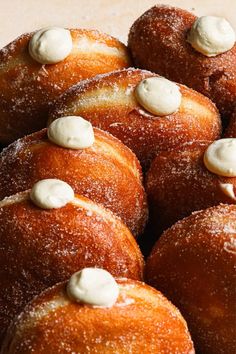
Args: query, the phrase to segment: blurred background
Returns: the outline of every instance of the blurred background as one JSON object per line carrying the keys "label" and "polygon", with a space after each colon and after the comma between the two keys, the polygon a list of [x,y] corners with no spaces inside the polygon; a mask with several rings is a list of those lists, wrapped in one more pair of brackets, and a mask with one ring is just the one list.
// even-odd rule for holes
{"label": "blurred background", "polygon": [[155,0],[0,0],[0,47],[2,47],[21,34],[30,31],[51,25],[66,27],[72,27],[91,28],[100,30],[119,38],[126,43],[129,28],[136,18],[142,14],[147,9],[156,4],[167,4],[184,8],[198,15],[217,15],[226,17],[236,29],[236,0],[162,0],[159,2]]}

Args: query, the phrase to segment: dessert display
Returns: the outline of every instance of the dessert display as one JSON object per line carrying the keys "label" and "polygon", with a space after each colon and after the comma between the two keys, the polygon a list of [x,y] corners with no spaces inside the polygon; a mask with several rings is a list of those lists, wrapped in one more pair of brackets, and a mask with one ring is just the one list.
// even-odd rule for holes
{"label": "dessert display", "polygon": [[129,66],[130,62],[126,47],[116,39],[108,35],[93,30],[75,29],[67,29],[55,27],[48,27],[32,33],[23,34],[0,51],[0,144],[7,144],[18,138],[30,133],[44,128],[46,124],[48,111],[58,96],[72,85],[84,79],[103,73]]}
{"label": "dessert display", "polygon": [[146,186],[151,216],[155,221],[157,235],[175,222],[197,210],[204,209],[208,207],[222,203],[236,204],[236,139],[229,138],[227,139],[219,139],[212,143],[206,142],[185,144],[179,149],[160,153],[154,160],[147,175]]}
{"label": "dessert display", "polygon": [[5,148],[0,155],[0,200],[5,197],[31,188],[35,182],[41,179],[54,178],[60,179],[70,184],[76,193],[87,197],[111,210],[121,218],[135,236],[141,234],[144,228],[147,217],[147,210],[146,195],[142,183],[142,174],[140,165],[135,155],[117,139],[109,134],[93,127],[89,122],[79,117],[72,116],[55,120],[48,128],[22,138]]}
{"label": "dessert display", "polygon": [[226,19],[220,17],[210,16],[205,16],[198,18],[188,11],[174,7],[157,5],[147,11],[135,21],[130,30],[128,43],[134,63],[138,67],[153,71],[169,79],[189,86],[207,96],[215,103],[223,115],[228,116],[232,113],[233,104],[236,100],[236,56],[235,33],[232,27]]}
{"label": "dessert display", "polygon": [[161,293],[141,282],[123,278],[114,279],[110,274],[102,269],[86,268],[72,275],[68,282],[60,283],[47,290],[32,301],[10,327],[1,353],[8,354],[20,354],[28,352],[30,347],[30,352],[45,353],[115,353],[119,354],[128,353],[169,353],[194,354],[194,349],[186,323],[180,313]]}
{"label": "dessert display", "polygon": [[109,132],[118,138],[136,154],[145,170],[158,151],[179,146],[186,142],[194,140],[214,140],[218,138],[221,132],[221,124],[218,112],[214,105],[209,99],[185,86],[172,82],[153,73],[143,70],[131,68],[97,76],[73,86],[60,96],[49,115],[49,123],[62,116],[79,115],[90,121],[93,125]]}
{"label": "dessert display", "polygon": [[106,269],[115,276],[142,280],[143,264],[143,258],[134,238],[126,226],[113,213],[87,198],[79,195],[74,195],[73,189],[66,182],[56,179],[44,179],[36,183],[31,190],[25,191],[3,199],[0,203],[0,296],[0,342],[3,338],[4,332],[12,319],[23,309],[27,302],[46,288],[66,279],[73,273],[85,267],[100,267]]}
{"label": "dessert display", "polygon": [[205,210],[199,211],[184,219],[179,221],[164,233],[157,242],[147,262],[146,274],[148,282],[159,290],[180,309],[188,324],[194,343],[197,352],[213,354],[234,353],[236,344],[236,310],[236,284],[235,267],[236,261],[235,257],[236,251],[235,237],[236,231],[236,205],[222,204]]}
{"label": "dessert display", "polygon": [[[77,353],[126,354],[131,353],[195,354],[233,354],[236,347],[236,239],[236,56],[235,31],[227,19],[213,15],[198,17],[184,10],[157,4],[135,21],[130,30],[127,47],[115,38],[92,29],[77,29],[79,23],[71,21],[68,27],[47,27],[22,35],[0,50],[0,145],[4,147],[0,156],[0,354],[73,354]],[[69,24],[61,18],[59,25]],[[145,269],[144,258],[148,261]]]}

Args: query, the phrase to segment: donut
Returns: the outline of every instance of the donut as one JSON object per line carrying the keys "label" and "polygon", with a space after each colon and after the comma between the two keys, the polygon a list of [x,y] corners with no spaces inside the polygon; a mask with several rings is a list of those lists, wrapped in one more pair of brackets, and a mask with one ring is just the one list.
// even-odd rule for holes
{"label": "donut", "polygon": [[[27,33],[22,35],[2,49],[0,51],[0,143],[5,145],[25,135],[46,127],[48,111],[57,97],[72,85],[82,80],[99,74],[130,66],[129,56],[125,46],[115,38],[94,30],[74,29],[67,30],[62,28],[51,27],[32,33]],[[40,48],[46,48],[44,53],[40,53]],[[45,41],[40,43],[40,38]]]}
{"label": "donut", "polygon": [[102,267],[110,272],[115,276],[142,280],[143,264],[143,258],[134,238],[126,226],[113,213],[87,198],[79,195],[74,196],[73,189],[66,183],[57,179],[46,179],[37,182],[31,190],[22,192],[4,199],[0,203],[0,324],[0,342],[8,325],[15,315],[17,315],[32,298],[46,288],[66,279],[75,272],[85,267]]}
{"label": "donut", "polygon": [[[158,291],[141,282],[124,278],[109,279],[109,274],[104,275],[102,269],[87,268],[73,275],[68,282],[62,282],[46,290],[31,302],[14,322],[8,331],[1,353],[8,354],[20,354],[32,352],[43,353],[115,353],[119,354],[128,353],[169,353],[194,354],[194,348],[185,321],[178,310]],[[109,298],[112,298],[112,304],[103,300],[108,297],[98,285],[103,284],[106,280],[105,286],[109,292]],[[87,290],[86,298],[77,292],[73,291],[73,297],[71,297],[71,284],[81,292]],[[96,285],[89,283],[88,275],[92,281],[93,272],[96,276]],[[96,289],[91,299],[90,290]],[[72,277],[76,277],[77,285],[74,284]],[[83,276],[83,286],[81,286],[81,280]]]}
{"label": "donut", "polygon": [[[148,197],[151,218],[158,234],[182,218],[189,215],[194,211],[207,208],[221,203],[236,204],[236,168],[235,151],[236,139],[220,139],[212,143],[206,142],[191,143],[183,145],[181,149],[172,150],[158,154],[154,160],[147,174],[146,183],[146,189]],[[214,163],[214,157],[217,157],[217,162],[219,163],[218,170],[213,170],[210,165]],[[208,151],[210,151],[216,146],[216,151],[210,154],[207,161],[204,159]],[[233,169],[233,173],[229,176],[223,168],[226,164],[228,169]],[[232,141],[231,152],[227,147]]]}
{"label": "donut", "polygon": [[227,138],[236,138],[236,105],[233,113],[230,119],[229,125],[228,125],[224,135]]}
{"label": "donut", "polygon": [[235,274],[236,256],[236,205],[221,204],[202,211],[195,212],[190,216],[178,222],[164,233],[157,242],[147,261],[146,275],[148,283],[160,290],[173,304],[179,308],[186,320],[197,352],[211,354],[234,353],[236,342],[236,305],[235,301],[236,295],[236,278]]}
{"label": "donut", "polygon": [[[75,192],[101,204],[111,210],[121,218],[135,236],[142,234],[147,218],[147,208],[146,195],[142,183],[142,174],[140,165],[135,155],[123,144],[117,139],[109,134],[91,126],[91,124],[78,117],[67,117],[65,121],[61,118],[54,122],[57,126],[39,131],[18,140],[4,149],[0,155],[0,200],[7,196],[29,189],[40,179],[55,178],[61,179],[71,185]],[[52,131],[56,129],[56,136],[60,137],[57,127],[62,121],[62,128],[65,138],[66,122],[73,122],[72,132],[67,132],[67,140],[75,138],[76,123],[79,130],[77,136],[83,138],[87,133],[88,144],[81,148],[65,147],[62,141],[55,142],[55,136],[50,136]],[[90,125],[91,131],[84,130],[80,123]],[[95,141],[90,141],[91,137]]]}
{"label": "donut", "polygon": [[[131,28],[129,33],[128,46],[131,52],[134,63],[138,67],[150,70],[164,76],[169,79],[186,85],[196,90],[209,97],[217,106],[223,115],[228,116],[232,113],[232,108],[233,104],[236,100],[236,54],[235,35],[231,26],[225,19],[209,16],[198,18],[188,11],[179,8],[161,5],[157,5],[147,11],[135,21]],[[201,42],[198,37],[191,34],[199,34],[199,22],[204,30],[201,32],[210,34],[207,38],[214,49],[219,43],[222,47],[230,36],[231,42],[224,52],[218,48],[214,53],[206,54],[206,51],[202,51],[196,50],[192,38],[197,39]],[[219,28],[226,32],[219,32]],[[213,48],[206,48],[210,50]]]}
{"label": "donut", "polygon": [[[118,138],[136,154],[145,170],[159,150],[175,147],[187,141],[198,140],[214,140],[220,135],[221,127],[219,115],[213,103],[207,98],[185,86],[173,83],[150,72],[131,68],[97,76],[73,86],[59,97],[49,114],[49,123],[62,116],[75,115],[80,115],[91,122],[95,126],[109,132]],[[158,108],[156,102],[161,103]],[[148,95],[144,95],[148,91]]]}

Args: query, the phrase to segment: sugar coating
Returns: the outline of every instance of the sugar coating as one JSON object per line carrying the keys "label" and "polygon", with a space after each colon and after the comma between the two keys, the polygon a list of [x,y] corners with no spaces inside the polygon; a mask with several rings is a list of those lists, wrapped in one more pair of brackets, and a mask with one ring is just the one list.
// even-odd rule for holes
{"label": "sugar coating", "polygon": [[72,86],[67,92],[59,97],[55,106],[50,115],[49,122],[63,115],[79,114],[89,121],[95,126],[108,131],[123,142],[134,151],[144,168],[148,167],[153,157],[159,151],[178,146],[184,142],[194,140],[214,139],[218,136],[220,128],[220,122],[219,117],[214,105],[205,97],[183,86],[178,86],[182,96],[181,105],[178,112],[162,117],[149,112],[139,104],[135,96],[135,90],[140,81],[157,75],[144,70],[130,68],[128,69],[97,76],[88,80],[84,80],[77,85]]}
{"label": "sugar coating", "polygon": [[135,64],[138,67],[147,69],[157,73],[169,79],[189,86],[209,97],[215,102],[223,114],[231,114],[236,95],[236,89],[235,85],[236,79],[236,45],[230,50],[216,57],[208,58],[197,52],[186,40],[187,35],[196,18],[193,14],[178,8],[169,6],[157,5],[147,11],[135,21],[130,30],[128,44],[130,50]]}
{"label": "sugar coating", "polygon": [[30,201],[28,195],[23,194],[23,200],[4,205],[0,206],[0,250],[1,282],[5,284],[0,291],[0,314],[1,324],[0,337],[2,336],[6,327],[14,316],[22,310],[24,306],[34,295],[38,294],[44,289],[60,281],[68,279],[70,275],[79,269],[92,266],[100,267],[109,270],[114,276],[128,277],[141,279],[143,264],[141,253],[133,237],[120,219],[100,205],[94,203],[86,198],[79,196],[71,203],[60,209],[43,210],[35,207]]}
{"label": "sugar coating", "polygon": [[171,150],[158,154],[156,158],[153,162],[146,178],[146,188],[150,204],[149,204],[153,222],[156,224],[157,232],[167,228],[180,219],[189,215],[194,211],[203,209],[221,203],[236,203],[233,199],[225,194],[222,190],[221,183],[232,183],[236,193],[236,178],[222,177],[212,173],[206,168],[203,161],[204,153],[211,142],[204,142],[195,142],[184,144],[181,149]]}
{"label": "sugar coating", "polygon": [[[8,195],[30,188],[39,179],[52,177],[61,179],[71,185],[76,192],[82,194],[112,210],[128,225],[135,235],[140,233],[144,226],[147,218],[147,208],[146,197],[142,183],[142,178],[141,169],[137,159],[131,151],[114,137],[95,128],[95,141],[93,145],[87,149],[79,150],[65,149],[54,144],[48,140],[46,130],[36,133],[15,142],[2,151],[0,155],[0,199]],[[17,167],[18,174],[14,174]]]}
{"label": "sugar coating", "polygon": [[[0,87],[0,107],[1,115],[5,117],[0,132],[0,141],[7,142],[14,140],[19,137],[40,129],[46,126],[47,115],[49,110],[57,97],[69,87],[77,82],[81,80],[99,73],[126,67],[128,64],[129,60],[126,48],[122,43],[112,37],[93,30],[75,30],[70,30],[73,41],[73,48],[71,54],[64,60],[54,65],[42,65],[34,61],[28,53],[28,44],[32,34],[26,34],[19,37],[0,51],[0,75],[2,79]],[[101,51],[87,52],[81,52],[77,51],[77,42],[82,38],[88,38],[90,44],[98,43],[105,47],[118,48],[116,55]],[[104,66],[105,58],[110,60],[106,60],[106,65]],[[85,61],[89,63],[85,67]],[[27,125],[25,120],[27,116]]]}
{"label": "sugar coating", "polygon": [[197,345],[197,349],[203,352],[214,352],[217,346],[217,353],[233,352],[235,345],[234,327],[235,319],[235,311],[232,311],[235,306],[235,288],[236,280],[235,275],[236,265],[235,261],[236,251],[236,205],[219,204],[220,205],[192,213],[192,215],[181,220],[165,231],[156,244],[147,262],[147,278],[149,283],[159,289],[172,301],[176,304],[187,320],[193,339]]}
{"label": "sugar coating", "polygon": [[[193,347],[186,324],[179,312],[163,295],[145,284],[126,279],[117,279],[119,290],[119,296],[115,305],[108,309],[100,309],[74,303],[67,303],[67,299],[63,284],[59,284],[48,290],[26,308],[24,312],[18,319],[16,323],[17,327],[12,326],[5,345],[9,344],[16,349],[19,344],[22,348],[30,346],[32,351],[39,349],[47,351],[49,347],[56,352],[61,351],[71,353],[81,352],[86,353],[108,353],[113,352],[117,353],[147,351],[157,351],[161,353],[178,351],[185,354],[194,354]],[[40,339],[37,345],[34,339],[41,325],[45,331],[39,334]],[[15,332],[15,342],[11,340]],[[72,338],[79,338],[78,342]]]}

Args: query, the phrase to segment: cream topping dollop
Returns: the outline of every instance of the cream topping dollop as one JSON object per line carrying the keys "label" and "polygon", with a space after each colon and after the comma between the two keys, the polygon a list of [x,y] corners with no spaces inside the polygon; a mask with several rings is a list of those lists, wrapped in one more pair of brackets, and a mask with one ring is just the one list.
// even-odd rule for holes
{"label": "cream topping dollop", "polygon": [[77,149],[81,149],[89,147],[93,145],[95,139],[94,136],[94,131],[91,123],[81,117],[77,116],[68,116],[66,117],[62,117],[57,119],[50,124],[48,128],[47,133],[49,140],[58,145],[66,148]]}
{"label": "cream topping dollop", "polygon": [[221,17],[209,16],[204,16],[197,19],[193,24],[189,32],[187,37],[187,41],[191,44],[194,49],[208,57],[212,57],[225,52],[231,49],[234,45],[236,38],[235,33],[229,22],[225,19]]}
{"label": "cream topping dollop", "polygon": [[135,93],[136,98],[140,105],[150,112],[155,115],[162,116],[168,115],[174,113],[179,109],[181,102],[181,98],[182,96],[179,87],[173,82],[162,77],[151,77],[143,80],[136,86]]}
{"label": "cream topping dollop", "polygon": [[229,197],[233,200],[234,200],[235,202],[236,198],[234,191],[234,187],[233,184],[229,183],[220,183],[220,187],[224,194]]}
{"label": "cream topping dollop", "polygon": [[107,271],[103,269],[99,268],[85,268],[77,272],[72,275],[67,284],[67,294],[72,300],[93,306],[98,307],[112,307],[115,303],[118,297],[119,293],[119,288],[117,283],[111,274]]}
{"label": "cream topping dollop", "polygon": [[35,183],[30,192],[30,198],[35,205],[43,209],[52,209],[61,208],[74,199],[74,192],[70,185],[63,181],[58,179],[44,179]]}
{"label": "cream topping dollop", "polygon": [[29,52],[32,58],[38,62],[42,64],[54,64],[62,61],[71,53],[73,45],[72,38],[69,30],[63,28],[57,27],[47,27],[49,28],[44,28],[34,33],[29,43]]}
{"label": "cream topping dollop", "polygon": [[206,167],[209,171],[221,176],[230,177],[236,177],[236,138],[225,138],[227,139],[222,139],[215,141],[210,145],[209,145],[204,154],[204,163]]}

